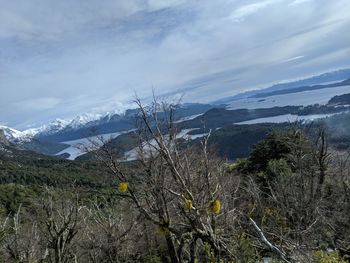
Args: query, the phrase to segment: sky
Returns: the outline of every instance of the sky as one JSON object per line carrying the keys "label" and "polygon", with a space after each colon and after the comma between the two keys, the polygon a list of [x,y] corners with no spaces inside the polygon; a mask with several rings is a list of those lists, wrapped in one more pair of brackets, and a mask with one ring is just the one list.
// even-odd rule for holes
{"label": "sky", "polygon": [[82,113],[101,113],[107,111],[118,111],[131,107],[135,95],[146,100],[154,92],[164,98],[183,95],[183,100],[189,102],[209,102],[247,90],[265,87],[283,80],[296,79],[336,69],[350,67],[350,0],[143,0],[0,0],[0,124],[6,125],[23,130],[59,118],[71,118]]}

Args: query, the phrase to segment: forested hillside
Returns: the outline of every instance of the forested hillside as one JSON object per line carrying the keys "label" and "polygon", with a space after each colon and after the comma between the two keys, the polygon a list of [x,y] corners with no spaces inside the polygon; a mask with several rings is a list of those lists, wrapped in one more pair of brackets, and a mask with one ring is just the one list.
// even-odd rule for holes
{"label": "forested hillside", "polygon": [[[138,160],[134,162],[120,162],[114,157],[113,146],[100,148],[92,153],[96,158],[92,161],[71,161],[53,158],[17,149],[10,145],[1,145],[0,163],[1,249],[0,257],[2,262],[240,262],[260,262],[263,258],[280,262],[348,262],[350,251],[350,198],[350,187],[349,183],[350,165],[347,153],[332,147],[326,130],[317,125],[312,131],[303,125],[251,126],[238,125],[218,130],[199,139],[200,143],[187,143],[183,138],[177,139],[175,127],[171,121],[152,119],[152,109],[144,109],[140,103],[141,112],[138,139],[142,144],[138,151]],[[228,163],[223,156],[232,149],[246,150],[248,156]],[[241,142],[251,137],[253,147],[241,149]]]}

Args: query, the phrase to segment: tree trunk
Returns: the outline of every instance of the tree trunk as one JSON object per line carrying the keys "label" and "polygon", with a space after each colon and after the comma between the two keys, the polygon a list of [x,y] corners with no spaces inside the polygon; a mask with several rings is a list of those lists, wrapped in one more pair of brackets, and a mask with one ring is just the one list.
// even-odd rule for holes
{"label": "tree trunk", "polygon": [[164,238],[166,238],[167,245],[170,258],[172,263],[180,263],[178,258],[174,243],[172,237],[169,235],[168,235]]}

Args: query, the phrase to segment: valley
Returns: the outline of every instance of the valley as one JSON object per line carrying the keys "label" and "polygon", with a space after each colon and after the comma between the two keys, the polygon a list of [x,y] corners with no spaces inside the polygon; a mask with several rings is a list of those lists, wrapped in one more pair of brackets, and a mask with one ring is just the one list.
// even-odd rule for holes
{"label": "valley", "polygon": [[[185,137],[192,141],[198,141],[211,130],[215,134],[219,130],[234,124],[239,125],[267,124],[272,126],[279,123],[292,123],[296,122],[307,123],[330,118],[337,114],[346,114],[350,109],[348,98],[350,87],[345,80],[335,81],[336,78],[343,78],[348,71],[344,70],[331,74],[325,74],[305,80],[272,86],[255,93],[244,93],[231,101],[225,100],[226,104],[193,104],[189,103],[177,106],[175,113],[175,124],[179,133],[180,137]],[[127,160],[135,160],[137,142],[131,143],[130,138],[134,137],[133,132],[137,127],[138,111],[131,109],[122,114],[111,113],[95,115],[87,114],[79,116],[71,121],[59,120],[35,129],[31,129],[21,132],[11,128],[3,127],[5,134],[9,141],[22,148],[44,154],[72,160],[77,158],[84,159],[87,151],[92,148],[117,140],[119,144],[125,145],[121,148],[118,156]],[[313,86],[298,87],[297,84],[313,83]],[[237,155],[242,157],[249,152],[245,149]],[[324,81],[328,75],[328,84]],[[252,143],[248,143],[247,148],[251,147]],[[119,142],[123,139],[129,143]],[[159,112],[160,119],[163,113]]]}
{"label": "valley", "polygon": [[0,263],[350,263],[350,0],[323,1],[308,0],[48,0],[0,0]]}
{"label": "valley", "polygon": [[[342,240],[347,240],[346,230],[343,235],[331,232],[335,229],[317,222],[319,213],[326,215],[331,208],[339,214],[331,219],[338,224],[348,212],[341,208],[349,204],[342,197],[347,195],[347,182],[342,171],[349,171],[350,167],[346,160],[350,147],[350,116],[349,85],[303,91],[295,88],[296,92],[284,90],[285,94],[237,99],[226,104],[166,104],[166,110],[160,110],[156,104],[129,110],[122,114],[83,115],[70,121],[58,120],[38,128],[20,131],[5,126],[0,126],[0,205],[2,213],[8,217],[21,218],[16,236],[6,232],[3,241],[13,250],[13,238],[20,237],[21,242],[28,242],[34,238],[31,233],[35,233],[35,226],[40,226],[40,240],[53,240],[61,234],[52,231],[53,225],[59,226],[64,236],[74,232],[78,236],[63,242],[82,258],[91,253],[100,261],[117,246],[125,252],[124,262],[129,262],[130,258],[135,258],[134,262],[147,262],[149,254],[159,262],[162,255],[169,253],[166,247],[157,248],[156,252],[145,252],[143,247],[155,247],[171,230],[174,236],[189,232],[183,226],[187,221],[213,218],[230,234],[230,238],[246,244],[266,244],[259,239],[242,237],[242,231],[253,237],[260,225],[275,235],[269,236],[270,240],[277,242],[273,237],[279,235],[292,243],[295,237],[282,227],[279,217],[275,218],[273,213],[298,223],[303,228],[301,235],[308,229],[318,228],[317,232],[326,243],[328,235],[337,236]],[[282,256],[257,247],[257,252],[235,257],[257,261],[257,255],[276,260]],[[160,203],[156,200],[161,196],[166,197],[163,202],[171,205],[168,211],[173,220],[158,222]],[[221,217],[224,211],[239,211],[233,220],[235,231]],[[325,194],[326,185],[330,203],[324,202],[317,211],[312,210],[312,206],[318,206],[318,197]],[[220,189],[216,201],[212,201],[198,190],[206,188],[214,193]],[[105,242],[109,240],[105,247],[86,248],[87,243]],[[186,191],[195,196],[191,201],[177,192],[183,192],[184,182]],[[35,242],[35,253],[40,253],[45,246]],[[324,162],[327,162],[327,178],[321,178]],[[335,195],[340,196],[341,205],[334,209]],[[3,226],[6,231],[13,229],[12,224],[4,221]],[[295,257],[298,253],[292,246],[284,245]],[[304,200],[303,188],[311,194],[311,199]],[[348,254],[345,246],[337,245],[344,256]],[[238,242],[232,251],[241,251],[243,245]],[[187,228],[201,233],[195,225],[188,224]],[[222,207],[211,207],[217,200],[222,201]],[[154,241],[145,241],[145,234],[155,237]],[[293,223],[289,227],[296,233],[300,233]],[[252,199],[255,203],[256,211],[251,213]],[[27,245],[21,245],[17,251],[27,250]],[[299,220],[306,213],[309,217],[307,221]],[[336,174],[337,180],[331,180],[330,173]],[[127,244],[132,244],[134,250],[128,251]],[[202,181],[201,175],[207,175],[208,181]],[[174,176],[168,178],[165,182],[164,173]],[[218,231],[215,236],[221,240],[222,236]],[[288,209],[280,203],[288,202]],[[247,219],[255,225],[255,229],[248,223]],[[265,195],[270,191],[277,196]],[[141,237],[128,240],[124,237]],[[301,205],[307,210],[298,210]],[[119,222],[117,227],[110,222]],[[316,234],[310,233],[313,241]],[[307,243],[314,242],[305,237]],[[167,187],[173,187],[168,194]],[[290,215],[291,208],[296,214]],[[208,241],[213,237],[204,236]],[[196,213],[198,207],[202,213]]]}

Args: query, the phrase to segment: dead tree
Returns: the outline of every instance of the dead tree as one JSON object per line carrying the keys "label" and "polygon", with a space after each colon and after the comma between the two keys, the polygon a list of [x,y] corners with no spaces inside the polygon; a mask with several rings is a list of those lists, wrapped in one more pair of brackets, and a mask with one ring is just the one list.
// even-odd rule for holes
{"label": "dead tree", "polygon": [[71,250],[73,241],[79,230],[82,228],[79,214],[82,207],[78,203],[77,199],[72,202],[65,202],[64,200],[54,201],[53,196],[49,195],[48,200],[44,201],[42,208],[45,215],[45,220],[43,223],[45,227],[43,235],[46,236],[47,244],[47,252],[45,258],[50,262],[61,263],[68,262],[72,262],[75,256],[73,251]]}
{"label": "dead tree", "polygon": [[139,109],[138,128],[139,146],[137,150],[137,169],[131,173],[139,173],[138,183],[134,183],[129,173],[123,167],[122,163],[113,157],[111,150],[105,147],[99,149],[97,157],[107,166],[117,178],[120,186],[123,186],[121,196],[129,200],[145,219],[152,223],[159,236],[163,236],[166,243],[169,257],[173,263],[183,262],[184,258],[194,262],[198,253],[198,244],[208,244],[214,252],[217,258],[224,257],[228,258],[233,257],[226,242],[216,230],[217,222],[223,213],[224,200],[223,187],[220,180],[225,175],[225,169],[222,161],[213,155],[209,155],[208,142],[210,135],[204,137],[200,146],[189,147],[182,143],[185,139],[178,136],[180,132],[175,121],[175,105],[163,103],[158,103],[156,98],[151,106],[145,106],[137,98],[136,103]]}
{"label": "dead tree", "polygon": [[318,168],[318,181],[316,193],[316,198],[320,198],[322,194],[322,187],[324,183],[325,179],[326,173],[330,159],[330,152],[329,154],[327,139],[326,134],[324,129],[323,129],[319,131],[316,142],[316,147],[315,158],[317,162]]}

